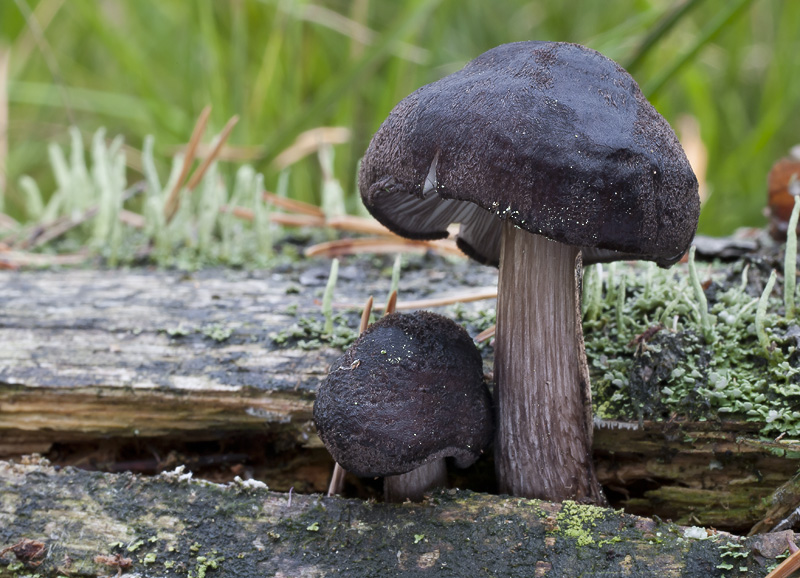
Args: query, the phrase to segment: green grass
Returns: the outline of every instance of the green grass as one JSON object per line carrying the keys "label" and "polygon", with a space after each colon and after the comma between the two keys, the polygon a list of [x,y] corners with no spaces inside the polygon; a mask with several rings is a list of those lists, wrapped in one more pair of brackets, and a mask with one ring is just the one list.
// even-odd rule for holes
{"label": "green grass", "polygon": [[[10,50],[8,154],[5,211],[19,219],[28,219],[20,177],[31,174],[46,198],[56,189],[47,156],[48,142],[69,143],[69,125],[78,126],[87,146],[98,127],[124,136],[130,183],[142,177],[141,151],[146,134],[156,136],[156,168],[165,180],[175,147],[188,141],[195,119],[206,104],[214,105],[208,133],[217,132],[234,113],[242,117],[228,142],[253,155],[218,170],[231,182],[242,160],[252,162],[268,188],[275,188],[281,168],[272,161],[303,131],[322,126],[342,126],[351,129],[351,141],[336,147],[335,172],[345,189],[348,211],[356,211],[355,174],[357,163],[371,136],[393,105],[419,86],[454,71],[481,52],[504,42],[532,39],[574,41],[596,48],[628,67],[655,104],[674,126],[684,113],[697,117],[709,156],[707,178],[711,194],[701,217],[701,232],[726,235],[739,225],[762,225],[766,174],[771,164],[797,142],[800,131],[800,39],[795,24],[800,21],[800,3],[784,0],[687,1],[676,13],[676,2],[631,0],[539,2],[466,0],[332,0],[316,3],[300,0],[211,0],[195,2],[140,0],[5,0],[0,3],[0,46]],[[294,164],[287,192],[293,198],[320,203],[323,179],[319,161],[313,155]],[[36,16],[39,27],[23,15],[27,6]]]}

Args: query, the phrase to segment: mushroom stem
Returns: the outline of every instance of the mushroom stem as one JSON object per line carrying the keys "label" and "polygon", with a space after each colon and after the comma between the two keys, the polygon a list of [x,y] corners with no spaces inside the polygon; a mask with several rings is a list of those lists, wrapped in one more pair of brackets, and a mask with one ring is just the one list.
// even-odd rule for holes
{"label": "mushroom stem", "polygon": [[335,463],[328,490],[327,496],[330,497],[340,494],[344,486],[344,480],[346,472],[339,463]]}
{"label": "mushroom stem", "polygon": [[394,476],[388,476],[384,478],[384,498],[386,502],[402,502],[406,500],[421,501],[425,494],[438,487],[447,487],[447,473],[445,459],[441,458],[430,462],[416,469],[406,473]]}
{"label": "mushroom stem", "polygon": [[579,308],[578,280],[580,276],[579,249],[521,230],[507,221],[503,226],[498,292],[495,355],[496,402],[498,407],[495,459],[499,491],[513,495],[557,501],[571,499],[603,503],[603,495],[595,476],[591,452],[592,434],[591,399]]}

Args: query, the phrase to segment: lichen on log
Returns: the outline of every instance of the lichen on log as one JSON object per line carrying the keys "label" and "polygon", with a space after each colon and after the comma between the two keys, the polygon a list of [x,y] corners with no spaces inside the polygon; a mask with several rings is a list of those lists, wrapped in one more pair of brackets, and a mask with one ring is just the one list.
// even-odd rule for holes
{"label": "lichen on log", "polygon": [[[310,420],[315,389],[341,350],[327,345],[317,333],[293,338],[286,329],[323,325],[319,298],[328,278],[329,262],[307,259],[263,271],[207,270],[191,274],[143,269],[0,272],[0,458],[38,452],[57,460],[56,449],[65,445],[92,447],[100,443],[142,445],[134,462],[146,455],[153,465],[136,471],[155,471],[189,461],[165,457],[183,444],[221,440],[230,454],[244,454],[253,463],[252,444],[261,444],[280,469],[259,477],[278,490],[321,491],[330,468]],[[796,473],[800,446],[796,439],[764,441],[759,424],[728,419],[648,421],[626,423],[597,421],[594,438],[594,458],[600,480],[614,505],[633,513],[746,533],[755,525],[764,532],[787,517],[800,503],[796,489],[786,482]],[[429,256],[409,258],[402,274],[401,300],[472,293],[497,281],[493,270]],[[361,256],[343,261],[333,300],[354,305],[338,320],[337,329],[356,331],[361,303],[372,293],[380,303],[389,290],[391,262]],[[442,311],[464,323],[491,318],[492,303],[481,302]],[[124,471],[131,462],[110,464],[66,459],[58,462]],[[491,372],[491,347],[484,349],[484,368]],[[660,383],[652,382],[647,395],[660,397]],[[234,446],[232,438],[253,440],[250,446]]]}

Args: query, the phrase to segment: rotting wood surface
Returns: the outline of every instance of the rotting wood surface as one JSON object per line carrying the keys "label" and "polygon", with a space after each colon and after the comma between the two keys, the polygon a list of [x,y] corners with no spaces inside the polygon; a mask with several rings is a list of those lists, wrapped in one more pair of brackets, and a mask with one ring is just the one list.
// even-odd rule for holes
{"label": "rotting wood surface", "polygon": [[[328,275],[329,261],[307,260],[301,266],[258,272],[208,270],[195,274],[142,270],[80,270],[0,273],[0,431],[15,432],[16,442],[40,450],[46,448],[48,432],[56,432],[59,440],[89,436],[156,436],[203,430],[244,431],[285,424],[297,427],[298,438],[307,440],[314,391],[340,351],[327,347],[307,349],[277,344],[271,337],[306,316],[321,318],[319,299]],[[335,298],[359,306],[370,293],[381,299],[390,282],[363,261],[341,268]],[[403,288],[416,295],[445,294],[468,288],[468,284],[452,285],[447,273],[433,270],[410,275]],[[482,267],[471,274],[478,282],[491,283],[495,273]],[[12,453],[0,441],[0,455]],[[358,326],[355,310],[351,326]]]}
{"label": "rotting wood surface", "polygon": [[[107,439],[180,439],[280,433],[283,444],[288,437],[300,453],[320,447],[310,419],[315,389],[340,351],[330,348],[303,349],[291,343],[279,345],[270,337],[304,317],[322,318],[318,300],[328,277],[329,261],[305,260],[269,271],[210,270],[194,274],[145,270],[78,270],[0,273],[0,457],[37,452],[46,454],[55,442],[91,442]],[[638,514],[663,516],[686,524],[709,525],[744,532],[758,522],[762,530],[781,520],[797,506],[797,493],[780,488],[796,473],[799,448],[791,444],[766,444],[757,440],[755,425],[735,423],[651,423],[596,427],[594,448],[599,480],[616,498],[612,502]],[[428,256],[409,262],[402,275],[401,300],[471,292],[492,285],[497,275],[490,269]],[[388,291],[390,259],[358,258],[342,262],[334,300],[359,306],[372,293],[380,303]],[[282,482],[265,479],[276,488],[302,487],[299,469],[282,470]],[[357,328],[359,311],[348,312],[348,326]],[[316,465],[323,483],[329,463]],[[493,307],[493,303],[472,303],[467,308]],[[308,471],[308,459],[298,463]]]}
{"label": "rotting wood surface", "polygon": [[58,471],[45,464],[16,465],[0,462],[0,550],[6,551],[0,561],[0,576],[108,576],[123,572],[142,577],[177,575],[204,576],[368,576],[605,576],[668,577],[762,576],[795,535],[790,531],[747,539],[659,522],[607,509],[570,503],[559,504],[451,490],[435,494],[423,504],[379,504],[357,500],[277,493],[244,481],[223,485],[194,481],[177,471],[154,477],[93,473],[67,468]]}

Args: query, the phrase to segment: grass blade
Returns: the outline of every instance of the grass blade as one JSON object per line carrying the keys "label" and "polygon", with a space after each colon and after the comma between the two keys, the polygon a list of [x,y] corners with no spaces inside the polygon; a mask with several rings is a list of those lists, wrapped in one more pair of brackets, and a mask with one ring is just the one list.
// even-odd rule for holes
{"label": "grass blade", "polygon": [[732,0],[724,9],[719,11],[716,16],[701,32],[691,47],[681,55],[669,66],[664,69],[658,76],[643,87],[643,92],[648,99],[654,99],[665,85],[685,66],[692,61],[705,46],[711,42],[751,5],[754,0]]}
{"label": "grass blade", "polygon": [[679,23],[684,20],[691,11],[702,3],[705,0],[686,0],[683,4],[668,12],[642,41],[628,62],[622,65],[633,75],[653,48],[657,46],[668,33]]}

